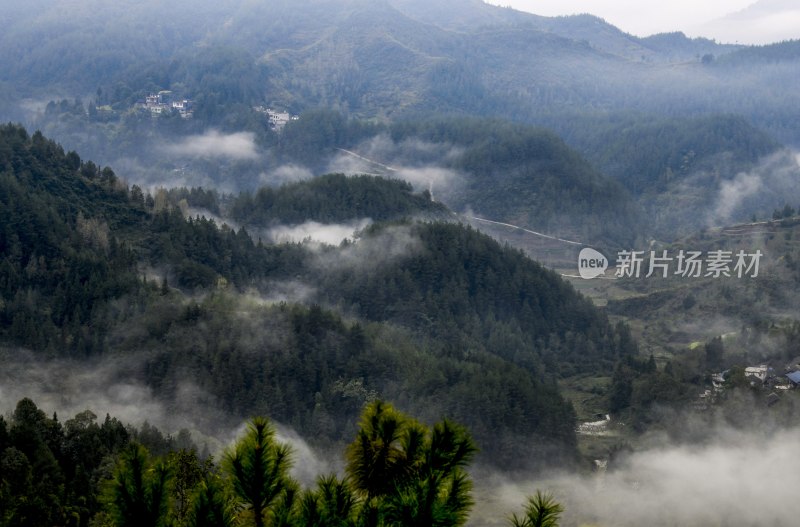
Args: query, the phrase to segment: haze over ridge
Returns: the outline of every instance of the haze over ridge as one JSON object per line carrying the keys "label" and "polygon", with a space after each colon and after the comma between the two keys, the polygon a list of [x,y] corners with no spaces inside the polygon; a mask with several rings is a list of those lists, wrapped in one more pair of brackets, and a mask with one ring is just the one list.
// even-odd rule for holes
{"label": "haze over ridge", "polygon": [[652,1],[606,0],[602,1],[590,0],[493,0],[491,4],[506,6],[544,16],[558,16],[587,13],[600,17],[624,31],[639,37],[645,37],[660,33],[681,31],[691,37],[705,37],[724,43],[753,44],[766,44],[800,38],[800,6],[791,0],[713,0],[698,3],[684,0],[668,2]]}

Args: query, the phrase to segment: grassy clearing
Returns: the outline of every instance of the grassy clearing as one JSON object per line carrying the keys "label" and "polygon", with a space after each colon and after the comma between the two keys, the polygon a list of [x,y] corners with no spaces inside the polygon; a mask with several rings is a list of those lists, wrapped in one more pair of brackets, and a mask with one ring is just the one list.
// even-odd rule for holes
{"label": "grassy clearing", "polygon": [[559,385],[562,394],[574,405],[578,421],[593,421],[596,414],[607,414],[607,403],[605,394],[611,383],[611,377],[605,376],[580,375],[560,380]]}

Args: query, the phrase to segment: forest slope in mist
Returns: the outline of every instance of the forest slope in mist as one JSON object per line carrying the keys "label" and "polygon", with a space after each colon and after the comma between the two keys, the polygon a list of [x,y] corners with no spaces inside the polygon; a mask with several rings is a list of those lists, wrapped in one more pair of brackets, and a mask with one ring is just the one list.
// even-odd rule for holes
{"label": "forest slope in mist", "polygon": [[[591,15],[546,18],[471,0],[141,1],[7,0],[0,14],[0,122],[0,149],[0,414],[0,503],[8,503],[11,485],[80,502],[76,509],[31,505],[53,513],[47,526],[101,510],[98,491],[132,438],[159,456],[189,445],[219,449],[251,415],[269,416],[298,449],[306,485],[322,472],[341,471],[340,453],[359,431],[362,410],[384,399],[429,426],[445,417],[463,425],[475,439],[480,512],[472,522],[496,526],[536,488],[548,487],[567,508],[567,524],[629,525],[792,524],[787,505],[795,488],[798,394],[784,374],[800,369],[800,249],[800,159],[799,40],[760,46],[730,45],[676,33],[637,38]],[[761,257],[758,276],[712,275],[613,276],[619,251],[641,251],[643,275],[659,255],[745,253]],[[608,257],[606,275],[590,282],[576,276],[577,252],[587,246]],[[160,460],[196,470],[201,460]]]}
{"label": "forest slope in mist", "polygon": [[[204,186],[237,193],[329,172],[372,173],[408,179],[418,190],[428,189],[455,212],[467,212],[572,240],[617,248],[648,237],[670,240],[707,227],[768,216],[772,209],[800,200],[794,180],[799,170],[792,148],[798,146],[796,76],[798,55],[796,41],[757,47],[727,45],[674,33],[637,39],[592,16],[546,18],[473,1],[336,1],[248,3],[234,0],[185,6],[181,3],[83,3],[71,10],[57,2],[43,0],[32,5],[17,2],[3,15],[10,29],[0,39],[3,92],[0,117],[24,123],[98,163],[112,166],[128,181],[144,187]],[[191,101],[193,118],[183,120],[176,111],[153,114],[143,107],[146,96],[165,91],[172,99]],[[268,107],[300,116],[278,132],[263,111]],[[578,153],[569,150],[531,124],[551,130]],[[342,148],[379,163],[357,163]],[[438,123],[455,116],[477,120]],[[497,124],[498,119],[520,123],[519,127]],[[449,127],[450,132],[434,133],[435,126]],[[87,27],[98,28],[87,41]]]}
{"label": "forest slope in mist", "polygon": [[[574,458],[574,413],[554,384],[558,375],[598,368],[609,373],[618,359],[636,350],[624,326],[614,327],[589,301],[579,296],[556,275],[517,252],[457,222],[419,222],[410,218],[370,225],[337,246],[314,242],[277,244],[254,239],[243,226],[234,229],[199,216],[183,216],[195,199],[209,199],[200,191],[161,191],[153,196],[121,183],[110,168],[102,169],[42,137],[11,125],[2,128],[2,325],[7,361],[13,364],[17,346],[33,351],[38,360],[79,360],[63,370],[80,369],[81,361],[119,356],[137,358],[113,374],[142,383],[167,400],[177,398],[188,379],[224,410],[240,417],[258,411],[295,426],[299,432],[335,442],[348,434],[340,423],[353,418],[362,404],[376,395],[393,400],[425,417],[447,414],[471,426],[487,458],[501,464],[513,460],[536,438],[538,455],[525,455],[531,464]],[[396,204],[407,198],[408,187],[389,183],[383,190],[396,193]],[[364,184],[364,178],[339,178],[340,188]],[[30,356],[19,351],[20,361],[31,361]]]}
{"label": "forest slope in mist", "polygon": [[[774,323],[794,305],[773,287],[778,272],[788,281],[777,289],[796,288],[795,252],[779,255],[786,233],[764,240],[766,280],[740,288],[706,279],[693,291],[704,298],[690,300],[678,279],[670,282],[677,294],[666,303],[646,300],[643,284],[620,284],[645,295],[608,306],[613,314],[625,313],[639,335],[639,323],[680,302],[688,317],[698,318],[712,297],[732,310],[739,304],[744,333],[681,351],[673,334],[669,346],[644,359],[625,324],[611,324],[603,313],[556,275],[521,254],[455,221],[451,212],[396,180],[334,175],[233,197],[197,188],[162,189],[154,195],[123,183],[109,167],[101,168],[38,134],[7,124],[0,135],[0,218],[1,400],[20,402],[7,421],[0,419],[0,446],[6,466],[20,469],[3,473],[3,501],[26,495],[35,501],[12,501],[7,511],[29,514],[30,521],[71,511],[84,518],[108,504],[96,495],[111,462],[124,458],[124,445],[139,441],[176,469],[198,470],[197,450],[214,451],[249,414],[271,415],[298,453],[300,475],[307,486],[320,471],[336,469],[342,448],[358,431],[357,418],[367,404],[386,398],[430,424],[446,416],[467,425],[478,446],[475,521],[495,525],[537,487],[551,489],[566,507],[565,521],[638,525],[645,509],[622,507],[632,499],[645,499],[649,507],[670,508],[693,492],[709,493],[722,508],[742,493],[711,492],[691,470],[707,454],[731,472],[743,455],[762,454],[777,471],[785,459],[799,405],[791,391],[772,404],[768,390],[750,385],[741,366],[754,359],[779,364],[796,348],[798,324]],[[384,217],[364,224],[340,244],[259,241],[257,232],[297,217],[344,221],[366,217],[374,203],[358,196],[381,196]],[[576,434],[577,414],[561,388],[570,378],[610,378],[599,394],[618,421],[611,436],[589,447]],[[729,367],[725,391],[708,411],[689,410],[709,371]],[[574,474],[597,454],[613,469],[604,480]],[[701,525],[717,515],[706,507],[682,508],[679,517],[685,525]],[[775,489],[764,494],[760,483],[747,491],[779,498],[794,472],[778,470]],[[220,219],[237,209],[244,224],[233,228],[191,213],[201,209]],[[62,426],[26,397],[69,417]],[[751,521],[753,512],[742,512],[729,522]],[[768,468],[746,470],[758,482]],[[783,520],[780,507],[761,517]],[[715,240],[685,240],[696,249]],[[327,197],[326,208],[316,210],[320,191]],[[674,517],[665,513],[656,524],[670,525]],[[709,327],[694,334],[700,339],[717,329]],[[91,411],[114,413],[99,421]],[[46,507],[41,497],[47,485],[50,492]],[[657,342],[645,331],[645,343]],[[674,460],[668,469],[660,459]]]}

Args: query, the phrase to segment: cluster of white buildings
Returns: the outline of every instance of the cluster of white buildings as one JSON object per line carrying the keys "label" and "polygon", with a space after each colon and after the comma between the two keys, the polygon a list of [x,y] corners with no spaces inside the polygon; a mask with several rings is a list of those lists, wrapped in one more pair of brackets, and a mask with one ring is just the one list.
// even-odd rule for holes
{"label": "cluster of white buildings", "polygon": [[[149,111],[154,117],[164,113],[177,112],[182,118],[189,118],[193,117],[193,101],[189,99],[174,99],[171,91],[167,90],[163,90],[156,93],[152,93],[136,103],[135,107],[140,109]],[[279,132],[291,121],[299,120],[298,115],[293,115],[286,111],[279,111],[269,107],[261,106],[257,106],[253,108],[256,112],[264,114],[267,118],[272,129]]]}
{"label": "cluster of white buildings", "polygon": [[258,106],[253,108],[255,111],[266,115],[269,121],[271,128],[277,131],[281,131],[288,122],[300,119],[297,115],[292,115],[284,111],[277,111],[271,108],[262,106]]}
{"label": "cluster of white buildings", "polygon": [[191,100],[185,99],[173,100],[171,91],[163,90],[155,94],[151,94],[146,97],[144,101],[140,101],[137,106],[144,109],[149,110],[151,114],[155,116],[167,112],[174,111],[179,113],[182,118],[191,118],[193,115],[193,104]]}

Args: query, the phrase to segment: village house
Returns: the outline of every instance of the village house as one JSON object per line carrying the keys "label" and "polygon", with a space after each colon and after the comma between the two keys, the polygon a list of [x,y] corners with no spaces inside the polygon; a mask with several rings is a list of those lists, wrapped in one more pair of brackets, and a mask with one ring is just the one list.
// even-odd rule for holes
{"label": "village house", "polygon": [[175,111],[179,113],[182,118],[191,118],[193,115],[193,105],[190,99],[172,100],[172,92],[168,90],[162,90],[155,94],[147,95],[144,101],[140,101],[136,106],[149,111],[152,115],[156,116],[166,112]]}
{"label": "village house", "polygon": [[796,371],[800,370],[800,356],[794,358],[785,365],[785,370],[788,374],[788,372]]}
{"label": "village house", "polygon": [[172,109],[176,111],[184,118],[189,118],[193,117],[193,104],[191,100],[183,99],[178,101],[174,101],[171,103]]}
{"label": "village house", "polygon": [[762,384],[766,382],[768,376],[769,370],[768,366],[764,365],[760,365],[758,366],[754,366],[746,367],[744,372],[746,380],[750,381],[751,385],[755,385],[758,383]]}
{"label": "village house", "polygon": [[797,370],[786,374],[791,386],[795,388],[799,385],[800,385],[800,371]]}
{"label": "village house", "polygon": [[725,382],[725,377],[728,373],[728,369],[723,372],[711,374],[711,378],[712,386],[716,392],[723,391]]}
{"label": "village house", "polygon": [[258,106],[253,109],[258,112],[266,115],[269,121],[271,128],[279,132],[285,127],[288,122],[298,120],[299,116],[292,115],[285,111],[277,111],[271,108],[262,106]]}

